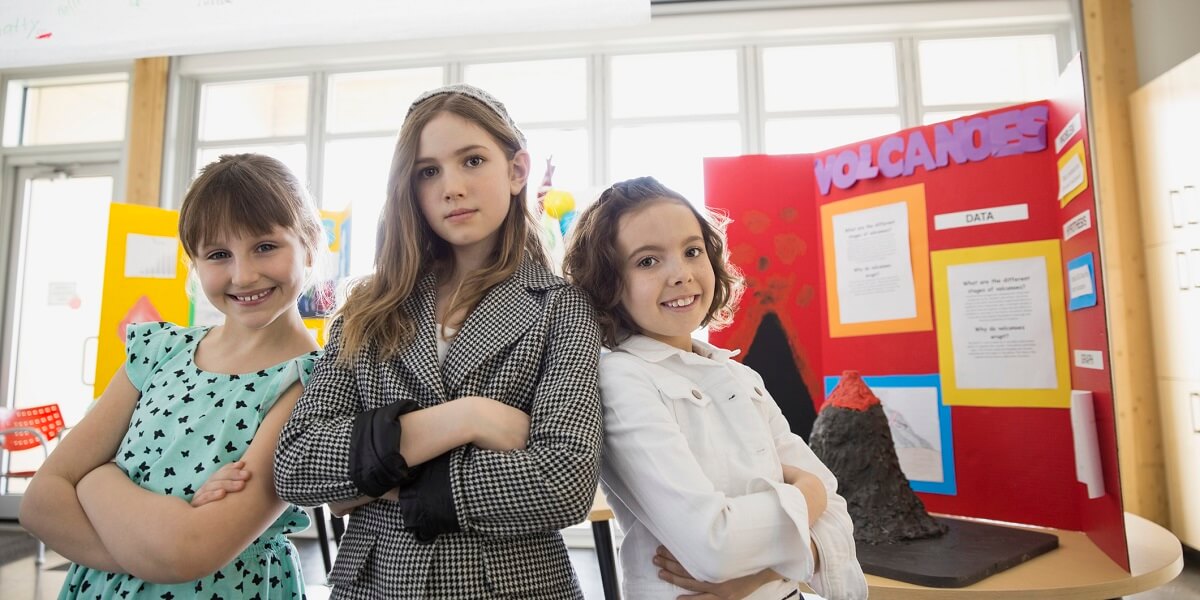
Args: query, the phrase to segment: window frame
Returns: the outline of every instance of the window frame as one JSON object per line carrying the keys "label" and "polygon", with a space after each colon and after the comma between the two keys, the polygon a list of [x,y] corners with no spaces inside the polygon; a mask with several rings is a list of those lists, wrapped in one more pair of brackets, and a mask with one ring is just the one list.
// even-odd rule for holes
{"label": "window frame", "polygon": [[[921,125],[924,113],[960,110],[977,112],[1005,105],[992,103],[926,106],[922,104],[917,49],[920,40],[1033,35],[1051,35],[1055,41],[1059,69],[1066,65],[1076,46],[1068,13],[1060,18],[1023,24],[1004,23],[982,26],[905,28],[899,25],[892,31],[809,34],[799,33],[776,33],[696,36],[701,39],[674,40],[650,39],[586,44],[581,47],[557,47],[493,52],[471,47],[455,52],[430,52],[431,56],[386,60],[340,62],[336,65],[289,69],[206,70],[198,74],[181,76],[181,91],[191,99],[181,103],[181,126],[173,185],[166,195],[176,207],[190,178],[199,142],[190,142],[196,138],[200,86],[204,84],[306,75],[309,79],[309,126],[303,141],[307,146],[308,185],[315,195],[324,192],[323,169],[325,144],[331,140],[382,136],[385,131],[327,134],[325,107],[330,75],[424,67],[442,67],[445,83],[462,82],[466,65],[584,57],[588,84],[586,121],[543,122],[531,127],[541,128],[585,126],[590,142],[589,189],[599,189],[612,182],[609,156],[614,128],[630,125],[726,120],[739,122],[742,154],[764,154],[767,120],[782,118],[897,114],[902,129]],[[776,47],[832,45],[891,42],[895,50],[897,97],[895,111],[873,108],[767,111],[765,107],[763,72],[763,50]],[[612,114],[611,63],[615,56],[705,51],[709,50],[733,50],[736,54],[739,112],[731,114],[615,118]],[[251,140],[255,143],[282,142],[284,137]],[[239,140],[229,145],[241,145],[252,141]]]}

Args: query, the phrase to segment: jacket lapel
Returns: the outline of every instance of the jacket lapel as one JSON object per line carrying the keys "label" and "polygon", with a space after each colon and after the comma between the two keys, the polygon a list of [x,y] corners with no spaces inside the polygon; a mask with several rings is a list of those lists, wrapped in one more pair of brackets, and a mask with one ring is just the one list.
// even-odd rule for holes
{"label": "jacket lapel", "polygon": [[421,279],[405,304],[410,315],[415,319],[416,333],[412,342],[399,353],[400,359],[417,377],[427,388],[433,391],[439,402],[444,402],[448,400],[437,360],[435,311],[436,295],[436,278],[431,272]]}
{"label": "jacket lapel", "polygon": [[527,258],[510,277],[492,289],[480,302],[470,314],[450,348],[442,371],[447,390],[457,390],[467,375],[489,360],[492,356],[518,339],[541,317],[541,306],[530,291],[563,285]]}

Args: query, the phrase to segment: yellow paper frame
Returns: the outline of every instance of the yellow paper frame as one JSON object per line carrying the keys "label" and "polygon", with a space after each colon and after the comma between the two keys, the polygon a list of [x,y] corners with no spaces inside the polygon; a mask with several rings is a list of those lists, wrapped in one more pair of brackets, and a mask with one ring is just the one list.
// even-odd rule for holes
{"label": "yellow paper frame", "polygon": [[1082,139],[1074,144],[1069,150],[1059,157],[1057,164],[1059,174],[1072,158],[1078,158],[1082,166],[1083,174],[1082,182],[1065,194],[1060,201],[1060,207],[1064,207],[1088,188],[1090,177],[1084,149],[1084,143]]}
{"label": "yellow paper frame", "polygon": [[[946,405],[1006,407],[1070,408],[1071,379],[1066,319],[1066,309],[1060,245],[1057,239],[1036,241],[931,252],[930,257],[934,274],[933,285],[937,331],[938,356],[943,392],[943,401]],[[1034,257],[1040,257],[1045,260],[1056,373],[1058,384],[1056,389],[961,389],[957,386],[950,318],[949,290],[947,272],[949,266]]]}
{"label": "yellow paper frame", "polygon": [[[930,276],[927,217],[924,184],[916,184],[826,204],[820,207],[829,329],[831,338],[898,333],[930,330],[933,326],[932,311],[929,294]],[[832,218],[836,215],[898,203],[905,202],[908,214],[910,257],[913,276],[916,316],[911,318],[844,324],[840,320],[840,306],[837,284],[837,273]]]}

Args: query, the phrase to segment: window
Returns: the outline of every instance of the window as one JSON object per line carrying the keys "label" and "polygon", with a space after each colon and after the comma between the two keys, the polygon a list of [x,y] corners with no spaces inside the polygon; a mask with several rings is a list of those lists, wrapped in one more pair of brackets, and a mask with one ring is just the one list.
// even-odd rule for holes
{"label": "window", "polygon": [[1066,35],[1049,24],[1039,31],[995,32],[970,38],[964,34],[843,36],[820,43],[794,38],[662,42],[651,52],[608,45],[588,52],[498,57],[481,48],[465,48],[461,56],[450,55],[371,70],[317,69],[301,75],[198,82],[192,169],[224,152],[259,151],[279,157],[309,183],[321,207],[332,211],[352,207],[351,272],[357,276],[371,271],[379,213],[387,196],[386,181],[397,132],[415,96],[447,82],[462,81],[483,87],[502,100],[526,137],[531,156],[530,195],[536,190],[552,156],[554,187],[574,193],[578,211],[611,182],[650,174],[695,202],[704,203],[703,158],[744,154],[814,152],[920,125],[1049,95],[1056,81],[1059,47]]}
{"label": "window", "polygon": [[696,204],[703,204],[703,161],[705,157],[741,155],[741,134],[737,120],[725,121],[693,122],[621,126],[613,128],[611,147],[611,168],[613,181],[650,175]]}
{"label": "window", "polygon": [[526,124],[559,121],[585,121],[587,117],[587,65],[583,58],[498,63],[467,64],[464,70],[464,81],[487,90],[506,104],[506,109],[516,122]]}
{"label": "window", "polygon": [[579,193],[589,185],[591,180],[591,139],[588,128],[589,72],[586,58],[561,58],[547,60],[469,64],[464,67],[464,81],[487,90],[501,100],[526,137],[531,159],[529,189],[535,191],[543,179],[548,159],[552,159],[555,169],[552,180],[553,187]]}
{"label": "window", "polygon": [[925,112],[922,117],[922,125],[927,125],[941,122],[950,121],[975,113],[980,111],[963,110],[965,111],[935,111]]}
{"label": "window", "polygon": [[386,200],[388,171],[398,132],[411,104],[421,92],[442,85],[446,76],[441,66],[419,68],[332,74],[328,79],[327,112],[320,193],[317,198],[319,207],[329,210],[351,209],[350,244],[350,273],[355,276],[369,273],[373,265],[379,215]]}
{"label": "window", "polygon": [[765,151],[769,154],[803,153],[816,152],[856,141],[868,139],[903,129],[900,116],[896,114],[882,114],[880,115],[861,115],[769,119],[766,124]]}
{"label": "window", "polygon": [[615,119],[635,117],[676,117],[712,114],[736,114],[739,110],[739,84],[737,68],[738,54],[734,49],[713,51],[616,56],[611,59],[612,115]]}
{"label": "window", "polygon": [[329,77],[327,132],[331,134],[386,132],[394,135],[399,129],[407,112],[407,108],[420,92],[442,85],[444,76],[443,71],[440,67],[336,74]]}
{"label": "window", "polygon": [[997,37],[985,37],[919,40],[917,46],[922,112],[942,113],[932,121],[941,120],[947,114],[976,112],[1010,104],[1047,98],[1053,94],[1057,83],[1059,70],[1056,40],[1052,34]]}
{"label": "window", "polygon": [[743,151],[738,50],[729,50],[615,56],[611,60],[611,123],[609,153],[609,182],[650,175],[697,204],[704,204],[703,161],[705,157],[740,155]]}
{"label": "window", "polygon": [[899,86],[897,71],[896,44],[890,41],[873,43],[795,46],[766,48],[762,52],[764,123],[764,150],[772,154],[814,152],[889,133],[902,128]]}
{"label": "window", "polygon": [[833,110],[855,108],[898,108],[899,98],[894,43],[881,43],[784,47],[766,48],[762,55],[765,107],[769,111]]}
{"label": "window", "polygon": [[201,85],[197,134],[198,147],[194,167],[196,171],[224,154],[252,152],[265,154],[278,159],[286,165],[303,181],[307,181],[307,158],[308,80],[304,76],[266,80],[210,83]]}
{"label": "window", "polygon": [[27,146],[100,142],[116,142],[124,139],[129,86],[127,73],[108,73],[89,76],[8,81],[6,93],[7,99],[4,123],[4,146]]}

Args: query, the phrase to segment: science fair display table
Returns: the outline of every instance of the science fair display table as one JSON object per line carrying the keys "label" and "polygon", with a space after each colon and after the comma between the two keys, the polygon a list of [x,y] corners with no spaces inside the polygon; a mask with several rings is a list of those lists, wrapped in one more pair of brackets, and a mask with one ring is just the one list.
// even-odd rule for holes
{"label": "science fair display table", "polygon": [[1149,590],[1169,582],[1181,572],[1183,564],[1182,548],[1177,538],[1165,528],[1136,515],[1124,513],[1132,573],[1126,573],[1106,555],[1082,532],[1030,527],[1031,530],[1053,533],[1059,538],[1059,548],[1015,567],[963,588],[930,588],[870,575],[867,579],[871,598],[875,600],[902,600],[955,598],[1020,599],[1052,598],[1058,600],[1084,600],[1116,598]]}

